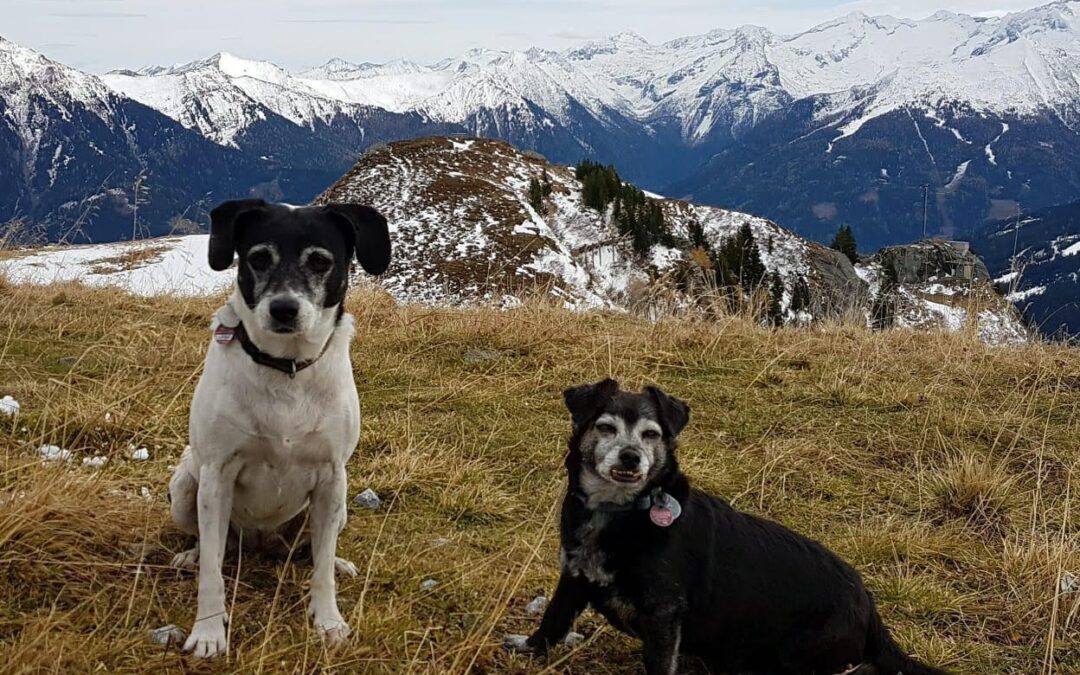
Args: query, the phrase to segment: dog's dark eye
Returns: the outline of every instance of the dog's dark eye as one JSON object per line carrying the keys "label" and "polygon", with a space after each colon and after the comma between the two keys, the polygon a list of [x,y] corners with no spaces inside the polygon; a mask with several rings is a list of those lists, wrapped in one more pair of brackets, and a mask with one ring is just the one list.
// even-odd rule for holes
{"label": "dog's dark eye", "polygon": [[595,429],[599,432],[603,434],[613,434],[617,431],[613,425],[605,423],[595,425]]}
{"label": "dog's dark eye", "polygon": [[264,250],[259,250],[248,255],[247,262],[252,269],[258,272],[266,271],[273,265],[273,258],[271,254]]}
{"label": "dog's dark eye", "polygon": [[307,266],[313,273],[322,274],[328,271],[332,267],[333,263],[332,259],[327,256],[318,253],[314,253],[309,255],[306,261]]}
{"label": "dog's dark eye", "polygon": [[642,437],[647,440],[657,440],[661,438],[661,433],[653,429],[649,429],[642,432]]}

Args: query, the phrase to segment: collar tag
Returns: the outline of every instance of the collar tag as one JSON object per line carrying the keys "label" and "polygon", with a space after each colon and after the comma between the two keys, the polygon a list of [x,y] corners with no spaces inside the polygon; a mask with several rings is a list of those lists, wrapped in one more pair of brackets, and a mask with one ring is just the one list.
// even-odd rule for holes
{"label": "collar tag", "polygon": [[681,514],[682,510],[680,503],[672,496],[664,492],[660,492],[653,497],[653,503],[649,511],[650,520],[656,525],[665,528],[671,526]]}
{"label": "collar tag", "polygon": [[222,345],[226,345],[232,342],[235,338],[235,328],[220,324],[214,331],[214,338],[215,342]]}

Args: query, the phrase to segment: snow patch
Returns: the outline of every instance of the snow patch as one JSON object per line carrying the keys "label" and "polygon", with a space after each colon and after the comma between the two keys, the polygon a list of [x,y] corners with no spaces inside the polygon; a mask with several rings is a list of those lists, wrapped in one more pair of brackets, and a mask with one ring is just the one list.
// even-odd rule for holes
{"label": "snow patch", "polygon": [[18,414],[20,410],[20,406],[19,402],[9,395],[6,395],[2,398],[0,398],[0,415],[13,416]]}

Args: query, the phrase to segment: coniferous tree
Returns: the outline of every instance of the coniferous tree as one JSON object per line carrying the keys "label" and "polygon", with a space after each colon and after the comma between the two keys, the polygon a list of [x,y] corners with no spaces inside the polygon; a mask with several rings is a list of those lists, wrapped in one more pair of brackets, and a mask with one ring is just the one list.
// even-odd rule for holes
{"label": "coniferous tree", "polygon": [[539,180],[535,177],[531,177],[528,189],[528,199],[529,203],[536,211],[542,215],[546,214],[547,210],[544,202],[545,194],[543,186]]}
{"label": "coniferous tree", "polygon": [[792,296],[790,306],[791,311],[797,313],[808,309],[810,305],[810,291],[809,286],[806,280],[802,275],[796,274],[792,286]]}
{"label": "coniferous tree", "polygon": [[830,247],[842,253],[854,264],[858,262],[859,258],[857,252],[857,247],[855,238],[850,226],[842,225],[838,231],[830,245]]}
{"label": "coniferous tree", "polygon": [[703,250],[709,252],[711,247],[706,236],[704,228],[700,221],[696,218],[691,218],[687,223],[687,232],[689,243],[691,248]]}
{"label": "coniferous tree", "polygon": [[724,285],[732,286],[739,285],[747,292],[751,292],[761,284],[766,274],[766,269],[761,259],[759,250],[749,223],[744,223],[734,237],[725,240],[721,248],[719,257],[723,259],[729,276],[723,280]]}
{"label": "coniferous tree", "polygon": [[768,318],[771,324],[778,327],[783,325],[783,296],[785,291],[783,282],[778,272],[774,271],[770,275],[771,280],[770,285],[770,299],[768,309]]}

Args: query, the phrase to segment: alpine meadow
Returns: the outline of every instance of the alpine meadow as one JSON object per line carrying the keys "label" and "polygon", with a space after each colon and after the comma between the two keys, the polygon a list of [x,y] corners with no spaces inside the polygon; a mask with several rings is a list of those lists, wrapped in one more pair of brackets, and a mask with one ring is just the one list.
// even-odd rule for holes
{"label": "alpine meadow", "polygon": [[260,673],[665,675],[1080,675],[1080,45],[1080,0],[949,0],[734,3],[413,1],[220,3],[199,8],[129,0],[4,5],[0,42],[0,673]]}

